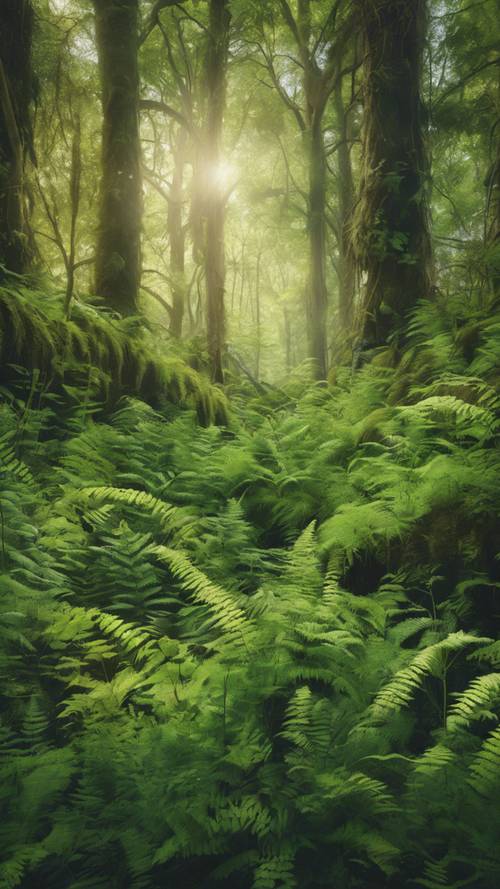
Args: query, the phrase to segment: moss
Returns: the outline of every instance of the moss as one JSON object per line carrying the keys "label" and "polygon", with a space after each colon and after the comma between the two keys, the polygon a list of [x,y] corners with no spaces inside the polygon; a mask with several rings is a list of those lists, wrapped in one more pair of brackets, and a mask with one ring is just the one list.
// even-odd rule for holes
{"label": "moss", "polygon": [[471,362],[480,343],[481,339],[481,324],[478,322],[471,322],[463,327],[457,332],[456,339],[457,346],[458,346],[467,362]]}
{"label": "moss", "polygon": [[163,400],[192,407],[203,424],[225,424],[228,420],[228,407],[224,393],[179,358],[168,358],[155,353],[156,345],[142,333],[133,338],[120,325],[80,306],[70,321],[64,319],[52,302],[31,291],[1,288],[0,293],[0,319],[3,335],[0,339],[0,363],[4,379],[9,376],[11,365],[21,365],[31,371],[38,369],[46,379],[56,381],[60,385],[73,378],[75,371],[93,368],[95,378],[100,380],[99,397],[112,406],[123,394],[135,394],[155,407]]}

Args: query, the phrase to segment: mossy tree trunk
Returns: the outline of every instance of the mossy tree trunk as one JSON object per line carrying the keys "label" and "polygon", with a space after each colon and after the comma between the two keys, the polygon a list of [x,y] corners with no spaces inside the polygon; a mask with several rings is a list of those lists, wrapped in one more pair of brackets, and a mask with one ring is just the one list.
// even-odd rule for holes
{"label": "mossy tree trunk", "polygon": [[306,136],[309,145],[309,191],[308,214],[310,273],[308,314],[309,348],[310,357],[314,360],[315,373],[319,380],[326,379],[328,368],[327,339],[327,320],[328,298],[326,279],[326,160],[322,125],[323,111],[313,110]]}
{"label": "mossy tree trunk", "polygon": [[490,258],[489,263],[491,271],[491,276],[493,291],[496,297],[500,297],[500,138],[497,138],[497,143],[496,158],[493,167],[490,183],[490,217],[489,244]]}
{"label": "mossy tree trunk", "polygon": [[178,134],[173,150],[174,166],[169,194],[167,224],[170,248],[170,265],[172,300],[172,307],[170,315],[170,332],[173,337],[180,338],[182,333],[186,294],[185,269],[185,231],[183,219],[183,211],[184,193],[183,189],[185,158],[186,133],[181,129]]}
{"label": "mossy tree trunk", "polygon": [[408,315],[420,299],[428,297],[431,291],[431,248],[429,231],[427,195],[428,174],[420,90],[426,23],[426,0],[357,0],[364,39],[364,102],[363,173],[357,223],[357,240],[360,269],[366,280],[360,338],[366,348],[383,344],[391,333],[403,328]]}
{"label": "mossy tree trunk", "polygon": [[500,70],[497,75],[498,79],[496,96],[495,123],[492,131],[495,137],[494,141],[495,155],[486,180],[487,192],[487,213],[486,246],[488,250],[487,259],[490,280],[495,297],[500,297]]}
{"label": "mossy tree trunk", "polygon": [[20,274],[27,270],[31,257],[30,243],[26,228],[24,195],[25,191],[25,161],[32,148],[32,139],[30,106],[33,92],[31,53],[34,15],[31,0],[3,0],[0,4],[0,264],[8,270]]}
{"label": "mossy tree trunk", "polygon": [[94,0],[97,48],[99,59],[103,118],[102,141],[102,171],[96,252],[95,291],[109,307],[124,315],[137,313],[140,276],[140,241],[142,209],[141,156],[139,130],[138,19],[138,0]]}
{"label": "mossy tree trunk", "polygon": [[327,101],[333,86],[330,73],[320,70],[311,47],[311,0],[298,0],[296,26],[288,3],[282,2],[283,14],[296,41],[303,72],[303,86],[305,103],[304,124],[304,137],[308,152],[308,172],[309,176],[308,197],[309,269],[308,304],[307,310],[308,324],[309,355],[313,359],[315,374],[318,379],[326,379],[328,369],[327,326],[328,294],[326,280],[326,207],[327,171],[323,129],[323,119]]}
{"label": "mossy tree trunk", "polygon": [[345,106],[342,90],[342,80],[340,78],[335,87],[334,96],[338,143],[337,153],[339,218],[338,225],[338,242],[339,254],[338,271],[339,293],[339,319],[342,337],[345,340],[351,337],[356,287],[356,264],[352,241],[352,220],[355,201],[355,188],[351,157],[352,131],[351,115]]}
{"label": "mossy tree trunk", "polygon": [[224,230],[226,196],[223,191],[218,173],[221,163],[223,124],[226,99],[226,73],[231,15],[228,0],[210,0],[208,42],[206,64],[207,114],[205,167],[206,173],[206,239],[205,262],[207,300],[207,326],[208,348],[212,378],[217,383],[223,383],[223,354],[225,339],[225,313],[224,309],[225,269]]}

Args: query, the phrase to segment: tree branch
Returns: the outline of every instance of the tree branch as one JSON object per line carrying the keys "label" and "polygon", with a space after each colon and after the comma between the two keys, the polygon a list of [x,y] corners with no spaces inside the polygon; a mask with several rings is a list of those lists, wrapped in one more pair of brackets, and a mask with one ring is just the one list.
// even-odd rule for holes
{"label": "tree branch", "polygon": [[439,97],[437,99],[434,104],[434,109],[449,97],[450,94],[464,86],[478,74],[489,67],[496,65],[500,65],[500,57],[495,58],[478,66],[467,74],[466,76],[450,87]]}
{"label": "tree branch", "polygon": [[151,288],[141,283],[140,288],[154,298],[168,313],[170,316],[172,313],[172,308],[161,295]]}
{"label": "tree branch", "polygon": [[198,135],[195,129],[189,120],[181,113],[168,104],[162,101],[146,99],[141,99],[139,103],[140,110],[158,111],[174,119],[190,133],[194,139],[198,139]]}

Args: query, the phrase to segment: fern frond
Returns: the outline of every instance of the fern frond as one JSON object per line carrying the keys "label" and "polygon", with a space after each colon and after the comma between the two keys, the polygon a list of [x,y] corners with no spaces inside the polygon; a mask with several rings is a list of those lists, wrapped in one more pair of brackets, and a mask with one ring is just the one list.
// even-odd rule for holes
{"label": "fern frond", "polygon": [[232,595],[214,583],[201,571],[193,565],[185,555],[160,545],[150,547],[150,552],[160,560],[166,563],[170,569],[180,580],[183,588],[191,592],[195,602],[208,606],[214,616],[214,624],[228,635],[243,637],[248,636],[252,628],[252,622],[245,612],[237,603]]}
{"label": "fern frond", "polygon": [[372,716],[377,720],[387,718],[391,713],[396,712],[407,705],[428,676],[441,676],[446,664],[445,660],[448,653],[460,651],[471,645],[481,645],[491,640],[473,636],[459,631],[436,643],[425,648],[417,654],[409,665],[398,672],[395,676],[377,695],[371,707]]}
{"label": "fern frond", "polygon": [[500,776],[500,728],[496,728],[485,740],[480,751],[473,761],[470,768],[472,775],[470,779],[470,784],[481,796],[497,798],[499,790]]}
{"label": "fern frond", "polygon": [[492,673],[475,678],[466,690],[457,696],[458,700],[452,705],[447,721],[447,727],[450,732],[469,727],[472,721],[476,719],[484,719],[499,718],[491,710],[500,704],[500,673]]}
{"label": "fern frond", "polygon": [[39,844],[21,844],[9,858],[0,864],[0,889],[15,889],[22,883],[25,873],[30,869],[34,868],[48,856],[48,852],[41,843]]}
{"label": "fern frond", "polygon": [[158,517],[164,530],[169,529],[178,515],[178,509],[146,492],[127,488],[118,488],[107,486],[82,489],[80,493],[83,498],[98,501],[109,501],[131,507],[136,507],[147,510],[151,515]]}
{"label": "fern frond", "polygon": [[0,475],[6,474],[10,474],[20,481],[28,484],[34,486],[34,478],[28,466],[16,457],[14,449],[12,446],[12,435],[10,432],[0,436]]}

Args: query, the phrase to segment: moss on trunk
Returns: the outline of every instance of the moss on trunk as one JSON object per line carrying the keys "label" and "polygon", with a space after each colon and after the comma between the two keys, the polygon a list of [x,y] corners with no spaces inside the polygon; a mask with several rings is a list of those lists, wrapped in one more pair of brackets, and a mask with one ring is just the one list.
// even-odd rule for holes
{"label": "moss on trunk", "polygon": [[169,198],[167,223],[170,249],[170,270],[172,281],[172,310],[170,316],[170,334],[176,338],[181,338],[182,332],[186,294],[185,271],[185,232],[183,222],[183,187],[186,144],[186,133],[181,129],[177,137],[173,150],[174,165]]}
{"label": "moss on trunk", "polygon": [[30,0],[2,0],[0,7],[0,265],[12,272],[23,274],[29,265],[31,254],[25,216],[24,197],[24,171],[26,158],[32,150],[31,116],[30,107],[33,94],[33,82],[31,62],[31,53],[33,30],[33,10]]}
{"label": "moss on trunk", "polygon": [[496,122],[493,127],[495,155],[486,180],[487,192],[487,220],[486,245],[488,249],[487,260],[492,289],[495,297],[500,297],[500,72],[499,70],[496,97]]}
{"label": "moss on trunk", "polygon": [[428,297],[431,289],[431,251],[428,220],[427,186],[428,178],[420,87],[426,23],[426,0],[358,0],[365,42],[364,98],[364,164],[356,234],[360,268],[366,279],[366,288],[361,322],[362,338],[369,347],[383,344],[392,332],[403,326],[408,314],[420,299]]}
{"label": "moss on trunk", "polygon": [[320,380],[326,379],[328,366],[327,342],[326,338],[328,299],[326,280],[326,225],[325,220],[326,198],[326,161],[322,125],[323,113],[312,114],[310,129],[306,136],[309,141],[309,197],[308,218],[310,261],[310,279],[308,312],[309,352],[314,361],[316,377]]}
{"label": "moss on trunk", "polygon": [[342,340],[350,340],[351,334],[356,284],[356,265],[352,242],[352,218],[355,202],[355,189],[351,157],[352,125],[351,116],[345,107],[342,92],[342,78],[338,79],[334,93],[335,112],[339,142],[337,151],[338,177],[339,231],[338,239],[339,253],[338,270],[339,292],[339,318]]}
{"label": "moss on trunk", "polygon": [[103,116],[102,145],[102,172],[96,254],[95,289],[107,305],[122,314],[134,314],[137,310],[140,269],[140,237],[142,212],[141,157],[139,131],[139,81],[137,56],[138,44],[138,0],[94,0],[97,48],[99,57]]}

